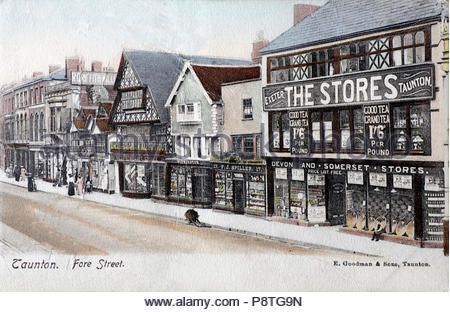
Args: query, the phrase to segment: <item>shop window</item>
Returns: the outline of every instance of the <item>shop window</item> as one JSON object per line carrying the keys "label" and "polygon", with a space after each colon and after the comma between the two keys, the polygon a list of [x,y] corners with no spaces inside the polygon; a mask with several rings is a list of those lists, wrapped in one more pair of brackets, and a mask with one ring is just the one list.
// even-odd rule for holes
{"label": "shop window", "polygon": [[360,109],[353,109],[353,151],[356,152],[362,152],[364,148],[364,125],[363,110],[359,108]]}
{"label": "shop window", "polygon": [[247,187],[248,197],[248,201],[246,206],[246,210],[252,213],[255,213],[259,215],[264,215],[265,211],[265,182],[264,175],[256,174],[248,174],[248,183]]}
{"label": "shop window", "polygon": [[253,117],[252,103],[252,99],[250,98],[248,99],[243,99],[243,118],[246,119],[252,119]]}
{"label": "shop window", "polygon": [[160,196],[164,196],[165,194],[165,185],[164,187],[165,179],[165,166],[161,164],[154,164],[152,170],[152,194],[155,195]]}
{"label": "shop window", "polygon": [[340,134],[340,148],[343,152],[344,151],[351,149],[350,122],[350,114],[349,110],[341,110],[339,112]]}
{"label": "shop window", "polygon": [[312,136],[312,150],[315,151],[320,151],[322,146],[321,135],[321,129],[320,124],[321,124],[320,120],[321,120],[320,112],[315,112],[311,113]]}
{"label": "shop window", "polygon": [[201,202],[209,202],[211,199],[211,190],[212,186],[211,179],[211,173],[210,169],[198,168],[194,168],[193,171],[192,181],[193,193],[193,200]]}
{"label": "shop window", "polygon": [[431,147],[430,113],[428,104],[406,104],[408,105],[395,106],[392,108],[393,118],[393,147],[394,153],[400,154],[404,153],[415,154],[422,154],[429,155]]}
{"label": "shop window", "polygon": [[138,193],[145,193],[147,190],[147,186],[145,174],[145,165],[141,164],[125,164],[124,177],[124,191]]}
{"label": "shop window", "polygon": [[[215,174],[215,204],[219,205],[226,206],[226,177],[226,173],[217,171]],[[231,208],[231,205],[229,205],[229,208]]]}
{"label": "shop window", "polygon": [[185,168],[184,168],[180,166],[173,166],[171,169],[170,191],[170,195],[174,197],[178,197],[182,199],[186,199],[186,173]]}
{"label": "shop window", "polygon": [[333,113],[331,112],[324,112],[323,115],[323,129],[324,135],[325,151],[332,151],[333,149]]}
{"label": "shop window", "polygon": [[292,212],[292,216],[294,219],[305,220],[306,218],[306,210],[307,206],[306,201],[306,189],[305,174],[304,169],[291,169],[290,202],[290,208]]}
{"label": "shop window", "polygon": [[289,186],[287,174],[287,168],[275,168],[274,190],[274,194],[275,214],[282,217],[289,218],[290,217],[289,200]]}

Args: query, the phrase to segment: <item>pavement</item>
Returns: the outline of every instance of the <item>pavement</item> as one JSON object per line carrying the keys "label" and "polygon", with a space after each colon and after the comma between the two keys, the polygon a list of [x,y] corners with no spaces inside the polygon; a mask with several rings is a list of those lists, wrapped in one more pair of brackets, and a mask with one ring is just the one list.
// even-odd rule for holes
{"label": "pavement", "polygon": [[[200,221],[211,225],[215,227],[252,235],[284,241],[321,246],[362,254],[382,257],[393,260],[413,262],[437,262],[448,267],[448,258],[443,255],[442,248],[423,248],[386,241],[372,241],[366,237],[340,232],[340,226],[313,227],[307,227],[277,222],[265,218],[234,214],[210,209],[198,209]],[[117,194],[109,194],[98,192],[84,194],[83,199],[89,201],[117,207],[135,210],[146,213],[184,220],[184,214],[188,207],[175,205],[163,202],[156,202],[151,199],[130,199]],[[67,186],[53,187],[51,183],[36,179],[37,190],[41,192],[54,193],[67,196]],[[13,178],[8,178],[5,173],[0,172],[0,182],[3,182],[23,187],[27,187],[27,181],[16,182]]]}

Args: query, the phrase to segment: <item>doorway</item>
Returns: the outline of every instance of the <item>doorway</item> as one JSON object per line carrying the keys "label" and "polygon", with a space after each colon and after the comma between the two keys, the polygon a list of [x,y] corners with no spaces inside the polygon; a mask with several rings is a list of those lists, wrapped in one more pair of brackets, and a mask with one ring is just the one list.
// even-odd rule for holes
{"label": "doorway", "polygon": [[244,181],[242,180],[233,180],[233,184],[234,204],[234,208],[236,213],[243,214],[244,212],[245,201],[244,190]]}
{"label": "doorway", "polygon": [[327,218],[331,225],[340,225],[344,224],[345,220],[345,175],[335,175],[331,174],[327,176],[327,191],[328,195],[327,206]]}

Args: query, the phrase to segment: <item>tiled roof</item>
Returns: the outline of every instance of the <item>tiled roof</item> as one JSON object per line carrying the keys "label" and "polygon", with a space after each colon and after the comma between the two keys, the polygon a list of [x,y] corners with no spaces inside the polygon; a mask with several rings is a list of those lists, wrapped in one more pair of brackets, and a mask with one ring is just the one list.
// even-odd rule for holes
{"label": "tiled roof", "polygon": [[109,124],[109,119],[107,118],[104,118],[100,119],[96,119],[96,124],[100,130],[100,131],[105,132],[110,132],[114,131],[113,127]]}
{"label": "tiled roof", "polygon": [[45,76],[41,76],[25,82],[16,84],[14,87],[14,90],[21,89],[21,88],[29,86],[41,81],[61,80],[67,80],[65,76],[65,69],[60,69]]}
{"label": "tiled roof", "polygon": [[440,19],[441,14],[448,15],[448,2],[439,0],[330,0],[315,12],[298,23],[280,35],[259,51],[262,54],[266,54],[304,47],[322,43],[335,41],[389,29],[409,26],[419,23]]}
{"label": "tiled roof", "polygon": [[217,101],[221,99],[221,84],[224,83],[253,79],[260,77],[260,66],[235,67],[213,66],[208,66],[192,65],[192,67],[203,86],[209,96],[213,101]]}
{"label": "tiled roof", "polygon": [[93,117],[95,117],[96,113],[96,109],[87,109],[83,108],[82,111],[83,109],[83,113],[85,117],[88,117],[90,115]]}
{"label": "tiled roof", "polygon": [[112,105],[112,103],[108,103],[102,102],[104,103],[99,104],[103,106],[107,114],[109,115],[111,111]]}
{"label": "tiled roof", "polygon": [[161,122],[169,122],[168,110],[164,106],[168,97],[173,87],[176,82],[186,60],[190,60],[194,63],[198,64],[213,65],[249,65],[249,61],[227,59],[196,56],[191,56],[179,54],[163,52],[147,51],[124,51],[125,58],[130,61],[137,74],[144,85],[148,86],[153,96],[158,114],[160,118]]}
{"label": "tiled roof", "polygon": [[86,119],[82,118],[75,117],[73,120],[73,122],[75,126],[78,130],[83,130],[85,127],[86,123]]}

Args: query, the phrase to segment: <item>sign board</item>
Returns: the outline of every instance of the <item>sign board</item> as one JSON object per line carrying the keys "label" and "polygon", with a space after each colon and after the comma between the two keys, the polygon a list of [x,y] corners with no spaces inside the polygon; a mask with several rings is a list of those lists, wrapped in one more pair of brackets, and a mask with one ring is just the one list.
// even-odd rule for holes
{"label": "sign board", "polygon": [[364,118],[366,137],[366,155],[370,157],[386,157],[390,156],[390,112],[388,104],[380,104],[378,105],[368,105],[364,106]]}
{"label": "sign board", "polygon": [[309,129],[309,125],[308,110],[301,110],[299,111],[293,111],[289,112],[290,133],[291,137],[290,143],[291,149],[291,154],[296,155],[309,155],[309,142],[308,137]]}
{"label": "sign board", "polygon": [[94,85],[109,86],[113,86],[115,82],[117,72],[102,72],[80,71],[72,71],[71,80],[72,85]]}
{"label": "sign board", "polygon": [[263,88],[264,111],[303,108],[316,106],[360,104],[371,104],[392,101],[400,101],[426,99],[431,99],[434,95],[434,65],[430,63],[424,64],[391,68],[384,70],[368,71],[324,77],[301,81],[272,85]]}

